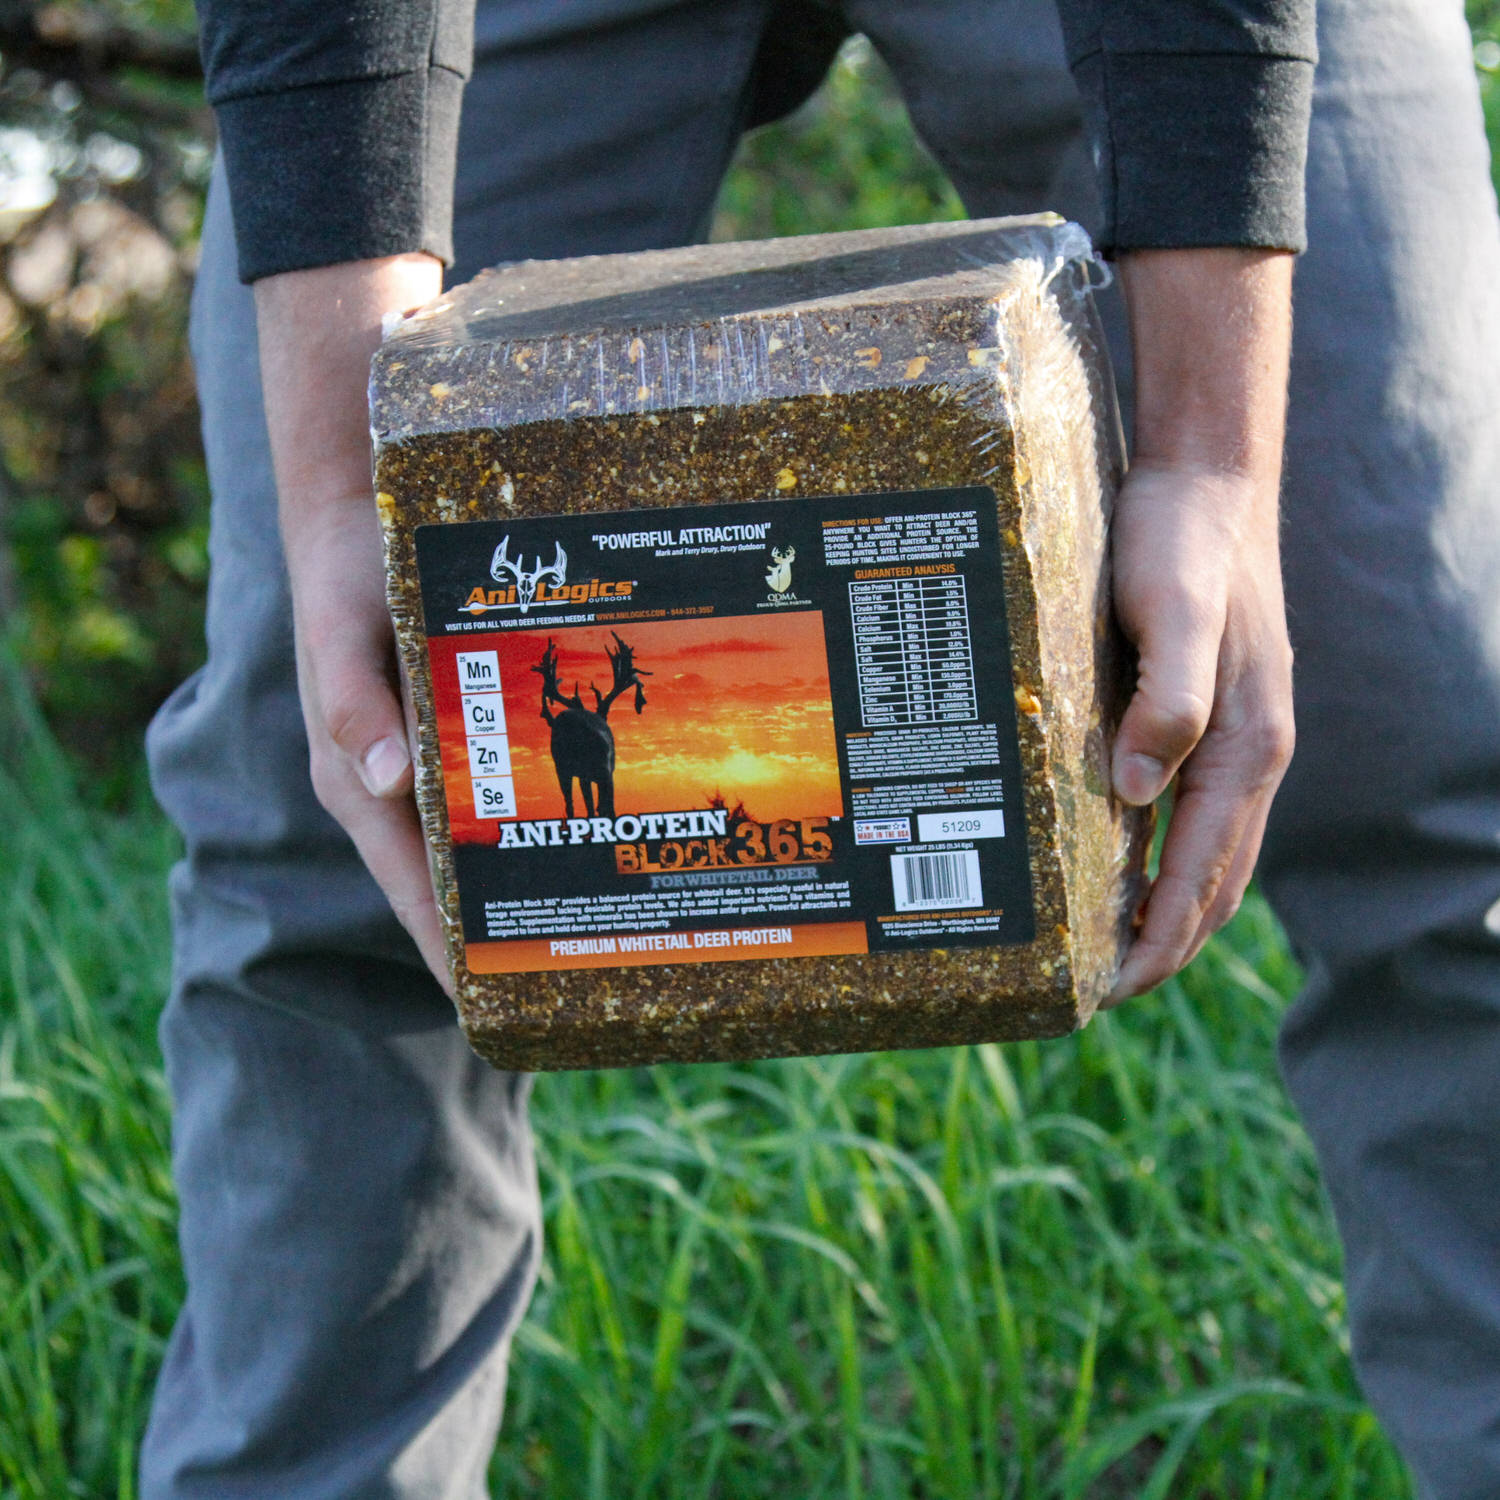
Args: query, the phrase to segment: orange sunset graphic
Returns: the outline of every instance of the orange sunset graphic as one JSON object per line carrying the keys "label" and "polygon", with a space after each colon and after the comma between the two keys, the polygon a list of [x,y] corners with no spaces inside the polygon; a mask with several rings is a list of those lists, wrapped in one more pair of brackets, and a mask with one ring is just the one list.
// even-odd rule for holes
{"label": "orange sunset graphic", "polygon": [[[624,623],[617,636],[628,647],[645,702],[638,714],[636,686],[620,693],[607,711],[615,748],[614,802],[617,815],[705,808],[716,795],[731,809],[742,803],[750,816],[763,820],[841,815],[842,803],[821,615],[814,613]],[[535,670],[553,643],[555,677],[561,692],[595,708],[592,684],[608,696],[613,682],[610,654],[618,650],[616,633],[606,625],[507,632],[496,640],[519,818],[550,819],[566,815],[552,752],[552,726],[542,717],[543,676]],[[575,792],[575,814],[585,812]]]}

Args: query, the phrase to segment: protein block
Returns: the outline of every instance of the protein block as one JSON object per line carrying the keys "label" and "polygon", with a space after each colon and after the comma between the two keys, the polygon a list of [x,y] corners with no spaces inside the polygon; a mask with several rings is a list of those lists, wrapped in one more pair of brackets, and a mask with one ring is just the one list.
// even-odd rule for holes
{"label": "protein block", "polygon": [[499,1067],[543,1069],[822,1053],[1059,1035],[1084,1023],[1111,986],[1143,896],[1151,814],[1115,802],[1108,753],[1132,671],[1110,611],[1107,530],[1123,456],[1111,379],[1088,289],[1092,258],[1084,232],[1050,215],[502,266],[396,322],[372,366],[372,420],[391,609],[413,704],[418,796],[463,1027],[476,1051]]}

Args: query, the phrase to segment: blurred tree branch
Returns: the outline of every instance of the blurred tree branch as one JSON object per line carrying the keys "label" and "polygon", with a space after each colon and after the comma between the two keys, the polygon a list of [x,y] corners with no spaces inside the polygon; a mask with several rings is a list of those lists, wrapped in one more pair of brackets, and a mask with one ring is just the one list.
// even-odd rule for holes
{"label": "blurred tree branch", "polygon": [[0,8],[0,50],[21,64],[49,74],[78,81],[94,73],[134,67],[166,77],[191,80],[202,77],[196,40],[190,35],[171,35],[140,30],[120,23],[103,12],[82,6],[57,4],[37,6],[18,0],[7,0]]}
{"label": "blurred tree branch", "polygon": [[0,53],[9,68],[27,68],[49,80],[70,82],[88,99],[106,109],[138,114],[163,126],[205,128],[208,113],[201,103],[184,103],[122,83],[120,75],[143,74],[155,80],[201,83],[201,64],[195,38],[191,34],[151,31],[128,25],[96,7],[60,3],[38,6],[19,0],[0,0]]}

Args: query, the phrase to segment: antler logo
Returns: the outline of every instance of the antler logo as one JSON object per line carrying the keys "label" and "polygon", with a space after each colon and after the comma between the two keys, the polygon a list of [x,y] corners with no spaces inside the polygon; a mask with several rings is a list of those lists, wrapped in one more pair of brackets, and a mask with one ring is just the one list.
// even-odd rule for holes
{"label": "antler logo", "polygon": [[534,600],[538,585],[545,579],[560,589],[566,581],[567,556],[561,544],[556,543],[556,557],[552,564],[544,566],[540,554],[537,558],[537,566],[531,570],[524,568],[524,558],[508,559],[508,535],[495,550],[490,569],[492,578],[499,582],[508,574],[515,581],[516,601],[521,614],[526,614]]}
{"label": "antler logo", "polygon": [[794,547],[789,546],[785,549],[772,548],[772,562],[766,569],[765,580],[769,588],[777,593],[784,594],[791,586],[791,567],[796,555]]}

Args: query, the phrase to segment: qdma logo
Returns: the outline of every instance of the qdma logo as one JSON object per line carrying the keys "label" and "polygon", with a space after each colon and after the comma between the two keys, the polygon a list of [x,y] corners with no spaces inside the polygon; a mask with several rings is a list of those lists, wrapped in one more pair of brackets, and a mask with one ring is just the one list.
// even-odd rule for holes
{"label": "qdma logo", "polygon": [[554,542],[555,556],[550,563],[544,562],[544,554],[537,554],[534,567],[527,567],[524,552],[514,559],[509,556],[509,538],[508,534],[495,549],[490,566],[490,576],[496,582],[507,586],[496,589],[479,586],[472,588],[461,609],[475,615],[492,611],[515,609],[524,617],[535,607],[582,604],[592,600],[623,599],[633,594],[634,580],[605,581],[597,578],[569,584],[567,578],[568,556],[560,542]]}
{"label": "qdma logo", "polygon": [[768,587],[775,595],[786,595],[792,586],[792,565],[796,557],[795,547],[789,546],[784,549],[771,547],[772,562],[766,567],[765,580]]}
{"label": "qdma logo", "polygon": [[789,544],[784,547],[769,545],[770,561],[764,563],[764,581],[768,591],[764,598],[755,605],[757,609],[764,610],[782,607],[804,605],[811,602],[794,588],[793,567],[797,560],[796,548]]}

